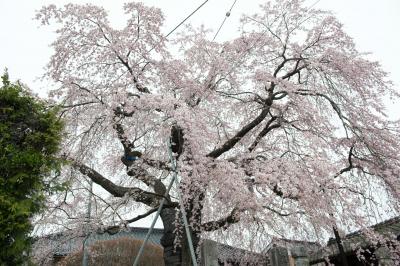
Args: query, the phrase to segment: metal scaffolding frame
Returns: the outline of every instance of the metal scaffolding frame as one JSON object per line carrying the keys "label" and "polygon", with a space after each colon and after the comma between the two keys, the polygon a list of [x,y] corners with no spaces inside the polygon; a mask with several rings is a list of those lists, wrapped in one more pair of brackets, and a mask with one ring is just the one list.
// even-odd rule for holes
{"label": "metal scaffolding frame", "polygon": [[193,266],[197,266],[197,261],[195,255],[193,244],[189,227],[183,203],[179,189],[179,182],[177,176],[176,161],[173,156],[171,148],[171,143],[169,140],[167,145],[168,149],[168,153],[170,158],[171,165],[173,170],[173,175],[170,183],[166,191],[164,196],[161,201],[160,205],[155,216],[147,234],[135,259],[133,266],[138,266],[140,258],[144,251],[144,248],[150,236],[156,222],[159,216],[170,190],[172,186],[176,181],[177,185],[180,209],[185,228],[185,230],[189,246]]}

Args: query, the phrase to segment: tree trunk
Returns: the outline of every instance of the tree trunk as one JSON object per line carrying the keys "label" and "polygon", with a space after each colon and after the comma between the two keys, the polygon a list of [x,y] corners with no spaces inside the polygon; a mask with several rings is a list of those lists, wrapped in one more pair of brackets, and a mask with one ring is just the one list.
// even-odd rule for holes
{"label": "tree trunk", "polygon": [[165,266],[182,266],[182,251],[180,247],[174,248],[175,232],[174,234],[175,224],[175,220],[176,210],[172,208],[166,208],[161,211],[160,215],[163,222],[164,228],[164,233],[161,239],[161,244],[164,249],[164,258]]}
{"label": "tree trunk", "polygon": [[[164,260],[165,266],[190,266],[194,264],[191,261],[190,251],[187,240],[185,233],[182,237],[181,242],[181,247],[174,247],[174,242],[176,235],[174,231],[175,229],[175,222],[177,210],[172,208],[166,208],[161,211],[160,215],[163,222],[164,228],[164,233],[161,239],[161,244],[164,249]],[[195,252],[199,242],[199,239],[196,235],[192,233],[192,238]]]}
{"label": "tree trunk", "polygon": [[347,266],[349,265],[347,259],[343,245],[343,243],[339,234],[338,229],[337,231],[336,227],[333,227],[333,229],[336,241],[338,246],[340,258],[340,260],[343,266]]}

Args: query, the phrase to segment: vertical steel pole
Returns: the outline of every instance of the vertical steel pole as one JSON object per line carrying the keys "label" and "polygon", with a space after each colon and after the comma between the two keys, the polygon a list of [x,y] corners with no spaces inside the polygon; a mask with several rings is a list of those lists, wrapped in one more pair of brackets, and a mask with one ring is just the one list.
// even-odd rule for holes
{"label": "vertical steel pole", "polygon": [[141,256],[144,251],[144,248],[151,234],[156,222],[165,203],[165,198],[167,198],[169,194],[171,188],[175,180],[176,176],[174,175],[172,178],[170,183],[161,201],[158,209],[155,216],[142,244],[138,253],[135,259],[133,266],[137,266],[139,262]]}
{"label": "vertical steel pole", "polygon": [[[87,213],[86,217],[87,217],[86,225],[86,229],[87,229],[88,229],[88,225],[90,221],[91,217],[91,202],[93,190],[93,182],[91,179],[90,184],[89,197],[89,201],[87,207]],[[89,233],[85,238],[84,242],[83,243],[83,253],[82,266],[88,266],[88,253],[86,247],[86,243],[91,234],[91,232],[87,232]],[[86,232],[87,231],[85,229],[85,234]]]}
{"label": "vertical steel pole", "polygon": [[[144,248],[150,236],[156,222],[160,213],[165,202],[165,198],[169,195],[169,192],[173,184],[177,179],[177,174],[175,161],[173,159],[170,141],[168,141],[168,150],[173,170],[173,175],[170,183],[167,189],[158,209],[155,217],[149,229],[138,253],[135,259],[133,266],[137,266],[139,262],[140,258],[144,251]],[[178,188],[178,195],[180,203],[180,206],[182,214],[189,246],[190,251],[193,265],[197,266],[197,261],[195,257],[195,254],[192,241],[185,210],[183,204]]]}
{"label": "vertical steel pole", "polygon": [[169,142],[168,144],[168,148],[171,164],[173,168],[173,172],[175,177],[174,179],[177,184],[178,188],[177,189],[179,201],[180,208],[182,215],[183,223],[184,221],[185,230],[187,238],[191,256],[192,262],[194,266],[197,266],[197,261],[195,255],[194,249],[188,222],[184,205],[179,188],[179,182],[177,179],[176,161],[174,159],[172,153],[171,147],[171,143]]}
{"label": "vertical steel pole", "polygon": [[86,236],[83,243],[83,253],[82,266],[88,266],[88,254],[86,246],[86,243],[89,238],[91,234],[89,233],[90,234]]}

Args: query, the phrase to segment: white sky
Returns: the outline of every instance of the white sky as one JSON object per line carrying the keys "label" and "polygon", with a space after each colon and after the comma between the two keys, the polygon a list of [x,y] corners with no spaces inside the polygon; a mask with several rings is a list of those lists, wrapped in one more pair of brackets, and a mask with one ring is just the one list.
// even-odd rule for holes
{"label": "white sky", "polygon": [[[55,36],[49,27],[38,27],[39,23],[33,19],[35,11],[48,4],[53,3],[60,5],[70,2],[77,3],[92,3],[103,6],[112,13],[110,18],[113,23],[122,25],[124,21],[121,17],[121,6],[127,0],[104,0],[90,1],[74,0],[70,1],[60,0],[0,0],[0,32],[1,36],[0,47],[0,69],[8,68],[12,79],[20,79],[35,91],[43,95],[43,91],[47,84],[38,82],[36,79],[44,73],[43,68],[46,64],[52,52],[48,45],[54,40]],[[400,0],[319,0],[315,7],[332,10],[344,25],[347,32],[354,38],[359,50],[373,53],[375,59],[380,61],[386,71],[391,73],[390,78],[400,87],[400,68],[398,50],[400,46],[400,36],[399,32],[400,20]],[[168,32],[205,0],[142,0],[146,4],[160,7],[163,11],[166,18],[164,33]],[[234,0],[209,0],[189,21],[195,25],[203,24],[208,28],[217,29]],[[226,22],[219,35],[217,40],[224,40],[235,35],[240,14],[245,13],[255,13],[259,5],[267,0],[238,0],[231,15]],[[309,5],[314,4],[316,0],[309,0]],[[397,115],[400,119],[400,110]]]}
{"label": "white sky", "polygon": [[[39,23],[33,19],[36,10],[40,9],[43,5],[52,4],[62,5],[69,2],[78,3],[92,3],[103,6],[110,11],[110,20],[117,25],[123,25],[124,21],[122,17],[121,7],[125,1],[117,0],[85,1],[73,0],[69,1],[61,0],[0,0],[0,71],[7,67],[12,80],[19,79],[26,84],[34,91],[44,96],[51,85],[45,82],[40,82],[37,78],[44,74],[44,68],[50,57],[52,50],[49,46],[55,37],[49,27],[38,27]],[[400,46],[400,0],[309,0],[309,6],[315,3],[317,8],[332,10],[344,25],[347,33],[354,38],[356,44],[360,51],[373,53],[373,59],[380,61],[385,71],[390,72],[390,76],[400,94],[400,58],[398,50]],[[205,0],[142,0],[145,4],[160,7],[164,13],[166,20],[164,28],[166,34]],[[224,17],[234,0],[210,0],[188,21],[195,25],[204,24],[206,28],[217,30]],[[251,14],[257,11],[258,5],[267,0],[237,0],[236,5],[217,38],[217,40],[225,40],[236,35],[239,17],[243,13]],[[391,118],[400,119],[400,103],[388,103],[388,112]],[[137,225],[146,226],[143,222]]]}

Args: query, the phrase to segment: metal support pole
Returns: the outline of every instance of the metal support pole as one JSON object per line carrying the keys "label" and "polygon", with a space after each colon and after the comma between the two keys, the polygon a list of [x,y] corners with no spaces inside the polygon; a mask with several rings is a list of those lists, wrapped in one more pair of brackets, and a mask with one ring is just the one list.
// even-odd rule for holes
{"label": "metal support pole", "polygon": [[179,203],[183,221],[184,223],[185,229],[191,256],[193,266],[197,266],[197,261],[195,255],[191,234],[188,223],[186,213],[184,206],[179,188],[179,182],[177,179],[176,161],[174,159],[172,153],[171,147],[171,143],[169,141],[168,146],[168,148],[171,164],[173,168],[174,179],[177,184],[178,188],[177,190],[178,192]]}
{"label": "metal support pole", "polygon": [[[177,181],[177,177],[176,164],[173,158],[170,141],[168,141],[168,150],[173,170],[173,175],[170,183],[161,201],[155,217],[149,229],[137,255],[134,262],[133,266],[137,266],[139,262],[140,258],[144,251],[144,248],[149,238],[160,213],[167,197],[171,188],[175,181]],[[180,203],[180,206],[182,214],[189,246],[193,265],[197,266],[197,259],[196,261],[193,245],[186,215],[181,197],[178,188],[178,195]]]}
{"label": "metal support pole", "polygon": [[166,200],[165,200],[168,196],[171,188],[175,180],[176,176],[177,175],[173,175],[172,179],[161,201],[158,209],[150,227],[141,246],[139,251],[135,259],[133,266],[137,266],[139,262],[140,258],[144,251],[144,248],[151,234],[157,220],[164,205]]}
{"label": "metal support pole", "polygon": [[83,244],[83,253],[82,266],[88,266],[88,254],[86,244],[87,240],[90,238],[91,234],[90,232],[85,238]]}
{"label": "metal support pole", "polygon": [[[87,218],[86,224],[86,228],[85,233],[88,228],[88,224],[90,223],[91,215],[92,195],[93,191],[93,182],[94,181],[90,180],[90,184],[89,197],[87,208],[87,214],[86,218]],[[87,266],[88,264],[88,254],[86,246],[87,239],[90,238],[91,234],[91,232],[87,232],[89,233],[85,238],[84,242],[83,243],[83,253],[82,266]]]}

